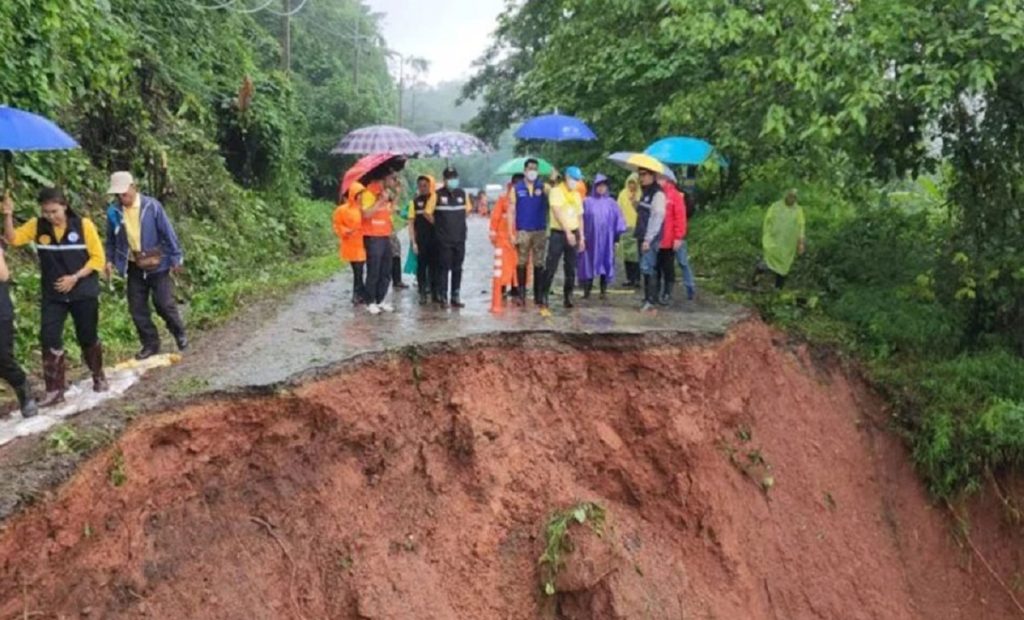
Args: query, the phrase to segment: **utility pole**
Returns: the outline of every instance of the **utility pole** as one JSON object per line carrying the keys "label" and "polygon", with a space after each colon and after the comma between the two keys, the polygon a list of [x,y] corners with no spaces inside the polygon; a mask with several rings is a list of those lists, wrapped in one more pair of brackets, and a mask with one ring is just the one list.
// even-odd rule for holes
{"label": "utility pole", "polygon": [[353,82],[355,87],[358,88],[359,78],[359,67],[362,47],[360,43],[361,27],[361,23],[358,19],[355,24],[355,38],[356,42],[355,49],[355,59],[353,71]]}
{"label": "utility pole", "polygon": [[285,73],[290,73],[291,65],[291,30],[290,26],[291,18],[291,0],[283,0],[284,15],[282,18],[282,50],[283,48],[282,61],[283,69]]}
{"label": "utility pole", "polygon": [[398,126],[403,127],[403,106],[404,84],[404,75],[405,57],[401,54],[395,53],[398,55],[400,64],[400,77],[398,91]]}

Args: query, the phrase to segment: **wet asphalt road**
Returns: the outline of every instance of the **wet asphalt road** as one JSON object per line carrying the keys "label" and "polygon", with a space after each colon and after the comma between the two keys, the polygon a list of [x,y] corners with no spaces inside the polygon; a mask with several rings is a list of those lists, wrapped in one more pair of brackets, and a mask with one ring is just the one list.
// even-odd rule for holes
{"label": "wet asphalt road", "polygon": [[[588,334],[665,332],[719,335],[742,316],[742,309],[716,300],[686,301],[678,290],[673,305],[652,315],[639,313],[640,292],[622,289],[613,283],[606,301],[598,300],[596,290],[591,300],[579,300],[582,293],[577,287],[575,310],[561,308],[561,277],[553,287],[551,316],[544,316],[531,303],[525,310],[506,304],[502,314],[490,313],[493,254],[485,218],[473,217],[470,221],[462,291],[465,308],[458,310],[418,305],[414,276],[403,276],[410,288],[388,294],[397,312],[372,316],[351,304],[352,278],[347,267],[331,280],[300,291],[236,342],[226,343],[206,362],[218,370],[207,374],[211,388],[218,389],[275,384],[310,368],[329,365],[362,354],[476,335],[507,332],[556,331]],[[402,230],[403,252],[407,251],[407,233]],[[624,277],[620,264],[619,279]]]}

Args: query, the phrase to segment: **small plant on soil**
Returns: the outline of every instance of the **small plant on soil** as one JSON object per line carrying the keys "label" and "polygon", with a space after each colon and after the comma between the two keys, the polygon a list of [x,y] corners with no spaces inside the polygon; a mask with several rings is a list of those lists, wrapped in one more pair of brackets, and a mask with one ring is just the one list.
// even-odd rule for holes
{"label": "small plant on soil", "polygon": [[57,454],[84,454],[103,444],[109,436],[100,431],[79,431],[68,425],[62,425],[50,433],[47,437],[47,446],[49,450]]}
{"label": "small plant on soil", "polygon": [[122,486],[128,480],[123,452],[117,450],[113,455],[111,465],[108,471],[109,480],[113,486],[118,487]]}
{"label": "small plant on soil", "polygon": [[572,546],[567,534],[570,527],[573,523],[581,525],[586,524],[598,535],[603,535],[606,513],[604,507],[592,502],[583,502],[555,514],[550,518],[544,532],[546,544],[545,549],[539,560],[541,568],[542,588],[546,595],[552,596],[556,593],[555,580],[558,573],[564,564],[564,554],[571,552]]}

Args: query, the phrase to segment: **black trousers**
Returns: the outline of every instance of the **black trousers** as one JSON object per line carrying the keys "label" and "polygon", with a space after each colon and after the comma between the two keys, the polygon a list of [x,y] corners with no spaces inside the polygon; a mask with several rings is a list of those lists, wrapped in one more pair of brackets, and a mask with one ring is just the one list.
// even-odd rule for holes
{"label": "black trousers", "polygon": [[[549,294],[553,285],[559,261],[563,261],[564,279],[563,293],[567,297],[571,296],[573,291],[576,278],[577,252],[575,247],[569,247],[567,232],[559,230],[552,230],[549,237],[545,271],[547,281],[543,290],[544,294]],[[580,237],[579,231],[573,231],[569,234],[574,235],[578,245]]]}
{"label": "black trousers", "polygon": [[26,376],[22,368],[15,358],[14,353],[14,347],[15,335],[13,318],[1,318],[0,323],[0,377],[4,380],[13,388],[17,388],[25,384]]}
{"label": "black trousers", "polygon": [[416,244],[418,249],[417,262],[417,285],[420,293],[425,295],[428,291],[439,295],[440,289],[437,279],[440,271],[438,245],[432,230],[424,230],[418,227],[416,231]]}
{"label": "black trousers", "polygon": [[658,251],[656,272],[659,282],[659,288],[667,291],[668,286],[675,284],[676,274],[675,270],[676,260],[676,253],[671,248],[667,249],[662,248]]}
{"label": "black trousers", "polygon": [[448,299],[449,274],[450,276],[452,298],[460,294],[464,259],[465,258],[466,242],[463,240],[458,242],[438,242],[439,250],[440,266],[437,280],[439,292],[442,298]]}
{"label": "black trousers", "polygon": [[127,293],[129,309],[143,348],[160,349],[160,338],[158,330],[151,317],[150,300],[151,296],[156,311],[174,337],[179,338],[185,334],[185,327],[174,298],[174,283],[169,272],[151,273],[144,272],[133,263],[128,264]]}
{"label": "black trousers", "polygon": [[365,302],[367,298],[364,279],[364,274],[365,262],[350,262],[353,274],[353,299],[356,301],[360,301]]}
{"label": "black trousers", "polygon": [[98,342],[98,315],[99,305],[98,298],[87,298],[71,301],[66,301],[44,298],[41,305],[41,329],[40,334],[41,344],[44,350],[61,351],[64,347],[63,333],[67,315],[71,314],[74,324],[76,339],[83,351]]}
{"label": "black trousers", "polygon": [[365,284],[368,303],[379,304],[385,300],[391,283],[391,266],[392,258],[390,238],[386,236],[367,236],[364,240],[367,255],[366,268],[366,280]]}

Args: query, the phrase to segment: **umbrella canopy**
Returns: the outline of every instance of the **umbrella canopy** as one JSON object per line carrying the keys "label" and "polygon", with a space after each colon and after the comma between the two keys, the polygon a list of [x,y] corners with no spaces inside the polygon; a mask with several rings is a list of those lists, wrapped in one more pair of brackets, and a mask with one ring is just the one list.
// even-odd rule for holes
{"label": "umbrella canopy", "polygon": [[435,157],[442,157],[447,158],[457,156],[464,156],[489,153],[493,150],[482,140],[472,135],[455,131],[443,131],[424,135],[422,139],[430,150],[429,152]]}
{"label": "umbrella canopy", "polygon": [[634,171],[644,168],[651,170],[675,182],[677,178],[673,171],[667,166],[646,154],[629,152],[616,152],[607,158],[621,167]]}
{"label": "umbrella canopy", "polygon": [[676,165],[701,165],[710,157],[714,149],[708,142],[696,138],[679,136],[661,139],[652,144],[646,149],[645,153],[667,164]]}
{"label": "umbrella canopy", "polygon": [[562,141],[590,141],[598,139],[596,135],[582,120],[577,118],[558,114],[535,117],[525,122],[515,133],[516,138],[525,140]]}
{"label": "umbrella canopy", "polygon": [[393,126],[381,125],[362,128],[353,131],[346,135],[332,150],[331,154],[374,154],[385,153],[399,155],[413,156],[429,153],[430,149],[423,140],[407,129]]}
{"label": "umbrella canopy", "polygon": [[19,151],[60,150],[73,149],[79,146],[77,142],[50,120],[35,114],[10,107],[0,105],[0,150]]}
{"label": "umbrella canopy", "polygon": [[342,195],[348,192],[349,187],[355,182],[360,181],[372,173],[383,168],[388,168],[393,171],[398,171],[403,169],[406,161],[404,156],[390,153],[376,153],[364,157],[357,161],[343,176],[341,191]]}
{"label": "umbrella canopy", "polygon": [[525,156],[512,159],[504,163],[494,172],[495,176],[511,176],[516,174],[523,173],[526,159],[536,159],[538,162],[538,171],[540,175],[547,176],[554,170],[554,166],[549,162],[541,158],[528,156]]}

